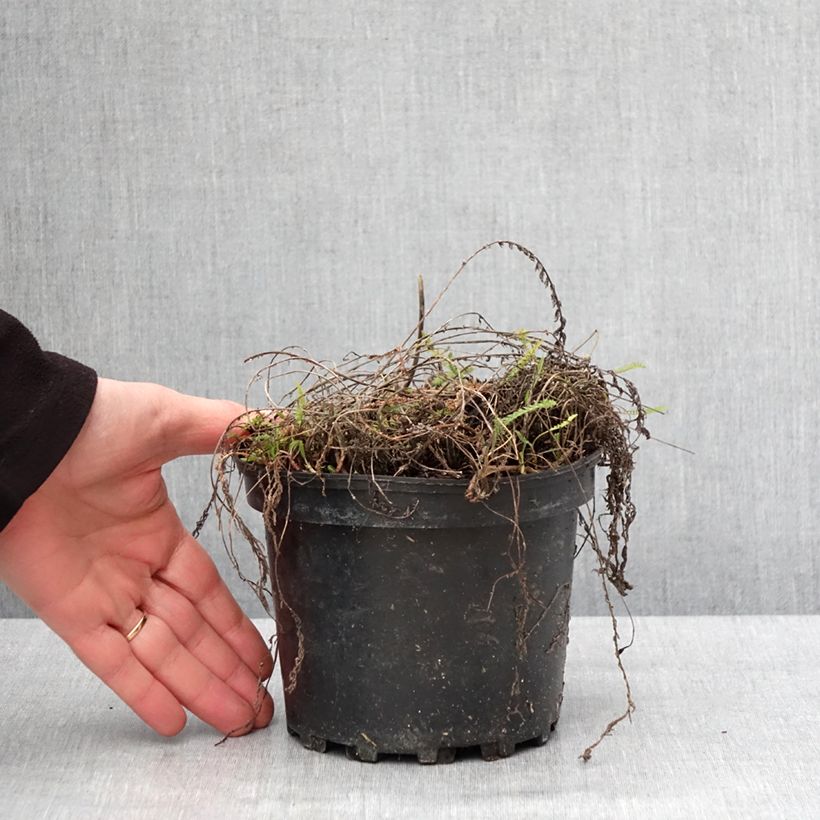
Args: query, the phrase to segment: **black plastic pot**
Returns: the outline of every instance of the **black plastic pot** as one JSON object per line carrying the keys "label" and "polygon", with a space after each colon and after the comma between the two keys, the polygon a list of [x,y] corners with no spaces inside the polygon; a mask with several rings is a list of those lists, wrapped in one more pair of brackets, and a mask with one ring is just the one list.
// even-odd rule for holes
{"label": "black plastic pot", "polygon": [[[309,749],[324,751],[329,742],[346,746],[350,757],[375,762],[381,754],[408,754],[425,763],[453,761],[457,749],[478,746],[486,759],[511,755],[518,743],[545,743],[558,720],[562,694],[578,507],[592,497],[596,454],[561,470],[517,477],[518,519],[526,545],[526,595],[519,576],[510,576],[515,494],[507,479],[486,503],[471,503],[465,499],[466,481],[395,478],[378,478],[379,492],[365,476],[292,476],[282,504],[291,506],[277,564],[283,601],[276,599],[281,673],[287,685],[297,657],[298,643],[294,612],[301,623],[304,654],[293,691],[284,696],[288,728]],[[249,502],[261,511],[265,489],[258,475],[243,466]]]}

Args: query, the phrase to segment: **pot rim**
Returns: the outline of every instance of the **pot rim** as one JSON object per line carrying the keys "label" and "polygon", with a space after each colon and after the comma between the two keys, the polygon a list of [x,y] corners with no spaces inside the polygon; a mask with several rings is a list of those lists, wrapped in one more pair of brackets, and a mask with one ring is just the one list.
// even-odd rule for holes
{"label": "pot rim", "polygon": [[[318,474],[305,471],[295,471],[288,473],[289,484],[304,487],[314,484],[336,490],[356,487],[371,486],[374,482],[381,486],[390,486],[393,490],[423,491],[427,488],[433,491],[448,490],[464,492],[471,479],[467,478],[424,477],[412,476],[393,476],[382,474],[371,475],[362,473],[326,473]],[[548,479],[557,478],[598,466],[603,454],[598,448],[592,453],[561,467],[521,475],[510,473],[505,477],[512,478],[525,487]],[[237,458],[236,462],[240,471],[246,479],[262,480],[265,476],[263,471]]]}

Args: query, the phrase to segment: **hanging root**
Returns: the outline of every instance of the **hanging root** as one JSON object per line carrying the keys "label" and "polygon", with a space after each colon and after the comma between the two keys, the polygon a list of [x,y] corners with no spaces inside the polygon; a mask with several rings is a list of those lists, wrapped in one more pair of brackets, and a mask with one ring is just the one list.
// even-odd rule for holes
{"label": "hanging root", "polygon": [[[624,682],[626,701],[626,709],[623,713],[609,722],[596,741],[586,748],[579,757],[586,763],[591,759],[593,750],[608,736],[612,733],[616,726],[626,719],[630,719],[636,708],[633,698],[630,683],[622,661],[622,655],[627,647],[621,647],[617,618],[609,592],[606,560],[597,543],[597,534],[591,520],[587,520],[580,516],[590,544],[599,561],[599,572],[601,579],[602,590],[612,625],[614,652],[616,664]],[[622,597],[626,594],[619,591]]]}
{"label": "hanging root", "polygon": [[[264,698],[267,693],[270,680],[270,676],[267,678],[263,677],[262,667],[265,663],[260,661],[257,676],[257,685],[256,694],[253,706],[253,712],[248,721],[225,734],[221,739],[213,745],[219,746],[226,742],[230,738],[243,735],[250,731],[253,727],[264,702]],[[277,636],[273,635],[268,641],[269,648],[273,654],[273,667],[275,668],[276,661],[278,654],[278,647],[273,647]]]}
{"label": "hanging root", "polygon": [[[298,348],[270,351],[251,358],[267,360],[250,383],[263,389],[266,407],[244,414],[224,437],[215,458],[213,502],[227,551],[240,576],[249,583],[271,617],[274,603],[295,627],[298,643],[297,661],[285,686],[294,689],[305,650],[299,617],[284,596],[278,575],[278,558],[287,529],[286,484],[297,474],[365,474],[375,480],[380,476],[409,476],[466,479],[468,500],[480,502],[492,495],[504,481],[519,475],[555,469],[596,453],[608,471],[604,498],[608,523],[602,528],[603,546],[590,527],[617,643],[617,625],[606,587],[608,583],[623,597],[632,587],[626,577],[629,531],[636,512],[631,496],[631,479],[638,439],[650,436],[644,424],[646,414],[635,386],[619,372],[597,368],[587,357],[567,350],[562,306],[546,269],[532,252],[513,241],[490,242],[465,260],[427,310],[419,282],[419,320],[402,343],[380,355],[350,354],[339,364],[315,360]],[[526,256],[548,292],[554,317],[554,330],[497,331],[479,314],[464,314],[429,332],[424,329],[430,313],[473,258],[493,247],[509,248]],[[498,579],[517,578],[521,593],[518,638],[519,656],[526,650],[529,611],[543,614],[547,606],[533,594],[526,577],[526,548],[515,513],[509,549],[510,572]],[[264,517],[271,554],[240,517],[231,480],[237,462],[264,487]],[[235,530],[249,543],[257,563],[258,577],[250,580],[240,570],[231,539]],[[605,730],[604,736],[635,708],[627,685],[629,710]]]}

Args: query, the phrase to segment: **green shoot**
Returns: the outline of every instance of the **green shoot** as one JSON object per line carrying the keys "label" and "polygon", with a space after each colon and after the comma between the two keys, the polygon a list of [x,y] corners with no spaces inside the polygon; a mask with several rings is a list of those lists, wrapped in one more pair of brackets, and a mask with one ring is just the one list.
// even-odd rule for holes
{"label": "green shoot", "polygon": [[622,374],[637,369],[642,369],[646,368],[646,364],[641,362],[635,361],[614,370],[615,374]]}

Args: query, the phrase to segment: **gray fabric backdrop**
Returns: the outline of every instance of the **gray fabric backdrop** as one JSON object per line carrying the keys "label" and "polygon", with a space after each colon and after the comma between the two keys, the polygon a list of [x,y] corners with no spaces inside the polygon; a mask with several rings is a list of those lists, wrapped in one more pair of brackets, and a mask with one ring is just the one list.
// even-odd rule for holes
{"label": "gray fabric backdrop", "polygon": [[[694,456],[654,443],[641,449],[635,492],[639,508],[632,551],[633,609],[639,613],[818,612],[820,566],[815,490],[818,472],[818,237],[820,233],[820,7],[812,2],[567,3],[559,2],[222,2],[6,2],[0,8],[0,304],[26,321],[46,346],[77,357],[109,377],[158,381],[184,391],[242,399],[249,372],[242,357],[275,346],[300,343],[319,356],[339,357],[349,349],[381,350],[397,342],[414,323],[415,274],[423,272],[432,293],[465,255],[490,238],[514,238],[532,247],[547,262],[564,300],[572,341],[599,330],[596,360],[610,367],[641,359],[650,367],[635,374],[645,400],[672,408],[652,426],[659,437],[695,450]],[[464,308],[481,309],[499,327],[544,326],[549,307],[529,268],[505,251],[482,259],[441,308],[440,318]],[[209,494],[208,459],[172,464],[166,475],[184,519],[192,525]],[[602,611],[589,557],[579,559],[574,602],[578,614]],[[26,612],[7,590],[0,590],[0,615]],[[214,529],[208,528],[203,541],[226,568]],[[251,595],[232,581],[248,611],[257,614]]]}

